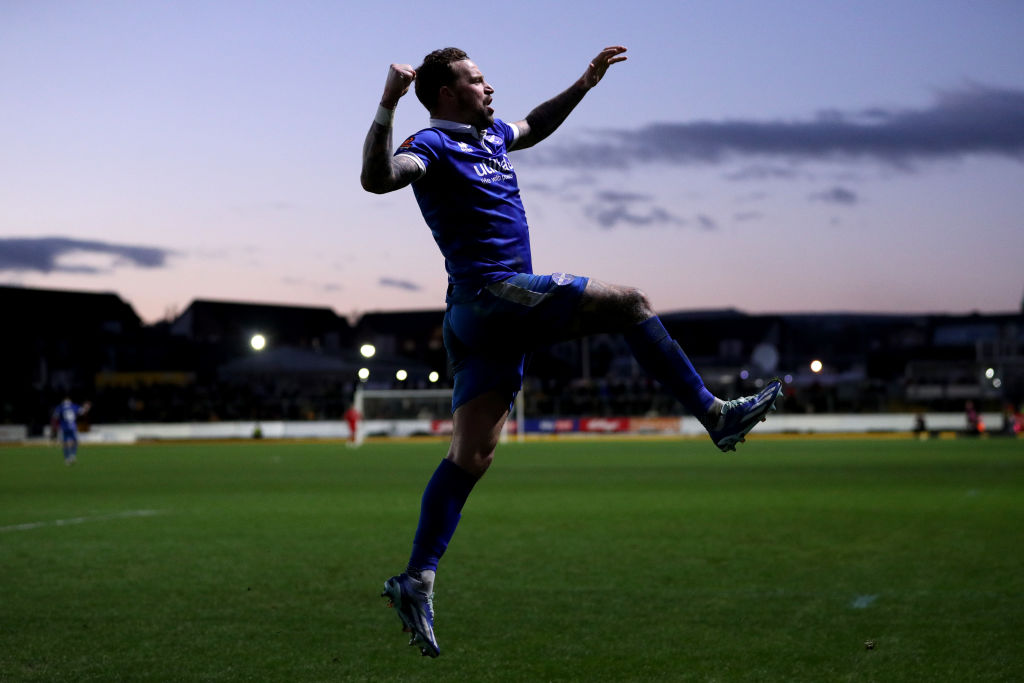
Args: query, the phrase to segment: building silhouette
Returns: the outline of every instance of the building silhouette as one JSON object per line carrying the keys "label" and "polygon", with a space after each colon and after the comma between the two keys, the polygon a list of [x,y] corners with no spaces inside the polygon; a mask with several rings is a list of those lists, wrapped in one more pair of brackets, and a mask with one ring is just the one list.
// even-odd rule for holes
{"label": "building silhouette", "polygon": [[[371,373],[368,382],[375,387],[451,386],[441,334],[443,309],[368,313],[353,324],[328,308],[196,300],[174,320],[145,326],[129,305],[114,294],[4,287],[0,289],[5,334],[0,336],[0,423],[28,425],[30,433],[40,433],[52,408],[64,395],[93,401],[95,422],[196,421],[238,419],[339,419],[352,398],[361,368]],[[960,410],[968,399],[988,411],[1024,402],[1024,313],[949,315],[835,313],[750,315],[735,309],[671,312],[661,317],[715,393],[731,396],[749,393],[770,377],[786,379],[787,412]],[[529,415],[674,415],[682,409],[643,374],[618,335],[599,335],[540,348],[530,355],[524,391]],[[267,349],[256,353],[249,343],[257,332],[267,339]],[[358,350],[369,343],[377,352],[367,359]],[[811,361],[820,361],[820,372],[811,371]],[[426,378],[433,372],[440,377],[435,385]],[[404,382],[394,375],[405,369]]]}

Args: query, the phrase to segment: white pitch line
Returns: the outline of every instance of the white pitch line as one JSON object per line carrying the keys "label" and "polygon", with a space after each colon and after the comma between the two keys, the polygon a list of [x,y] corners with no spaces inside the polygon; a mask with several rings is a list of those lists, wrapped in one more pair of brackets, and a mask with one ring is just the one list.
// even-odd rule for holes
{"label": "white pitch line", "polygon": [[876,594],[866,594],[864,595],[858,595],[853,601],[850,606],[855,609],[865,609],[875,602],[879,596]]}
{"label": "white pitch line", "polygon": [[0,527],[0,533],[4,532],[28,530],[45,527],[54,526],[62,526],[79,524],[96,521],[102,521],[121,518],[142,517],[152,516],[162,514],[164,511],[156,510],[147,510],[132,510],[104,515],[85,517],[80,517],[40,522],[34,522]]}

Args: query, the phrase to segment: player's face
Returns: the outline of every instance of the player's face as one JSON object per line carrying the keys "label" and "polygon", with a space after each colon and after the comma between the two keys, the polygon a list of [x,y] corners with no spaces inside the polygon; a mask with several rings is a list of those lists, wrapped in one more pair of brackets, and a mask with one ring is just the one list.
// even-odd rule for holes
{"label": "player's face", "polygon": [[494,90],[486,81],[477,66],[471,60],[462,60],[451,65],[456,75],[456,79],[450,88],[453,98],[453,105],[456,111],[460,116],[460,122],[471,124],[479,129],[485,129],[494,123],[494,109],[490,106]]}

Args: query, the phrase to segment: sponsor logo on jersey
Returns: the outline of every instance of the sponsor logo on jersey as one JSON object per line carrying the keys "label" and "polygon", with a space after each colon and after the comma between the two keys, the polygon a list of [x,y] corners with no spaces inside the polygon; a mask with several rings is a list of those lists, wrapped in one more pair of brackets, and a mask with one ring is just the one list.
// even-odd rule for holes
{"label": "sponsor logo on jersey", "polygon": [[486,159],[479,163],[473,165],[473,167],[477,175],[483,177],[495,173],[499,173],[503,174],[511,172],[515,169],[506,155],[502,155],[500,158]]}
{"label": "sponsor logo on jersey", "polygon": [[410,149],[415,139],[415,136],[409,136],[399,147],[399,149]]}

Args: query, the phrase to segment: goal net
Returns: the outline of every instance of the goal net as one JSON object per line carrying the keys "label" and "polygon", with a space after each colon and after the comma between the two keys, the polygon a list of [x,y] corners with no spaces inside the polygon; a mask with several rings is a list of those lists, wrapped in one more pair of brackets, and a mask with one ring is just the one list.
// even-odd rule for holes
{"label": "goal net", "polygon": [[[366,389],[359,387],[355,391],[353,404],[362,416],[357,430],[356,439],[360,444],[367,436],[385,435],[392,436],[407,436],[426,433],[437,434],[450,433],[452,416],[451,412],[452,388],[432,389]],[[502,441],[507,440],[510,429],[518,434],[523,435],[523,417],[522,394],[520,393],[502,433]]]}
{"label": "goal net", "polygon": [[452,389],[392,390],[366,389],[358,388],[355,393],[354,404],[365,420],[420,420],[451,419]]}

